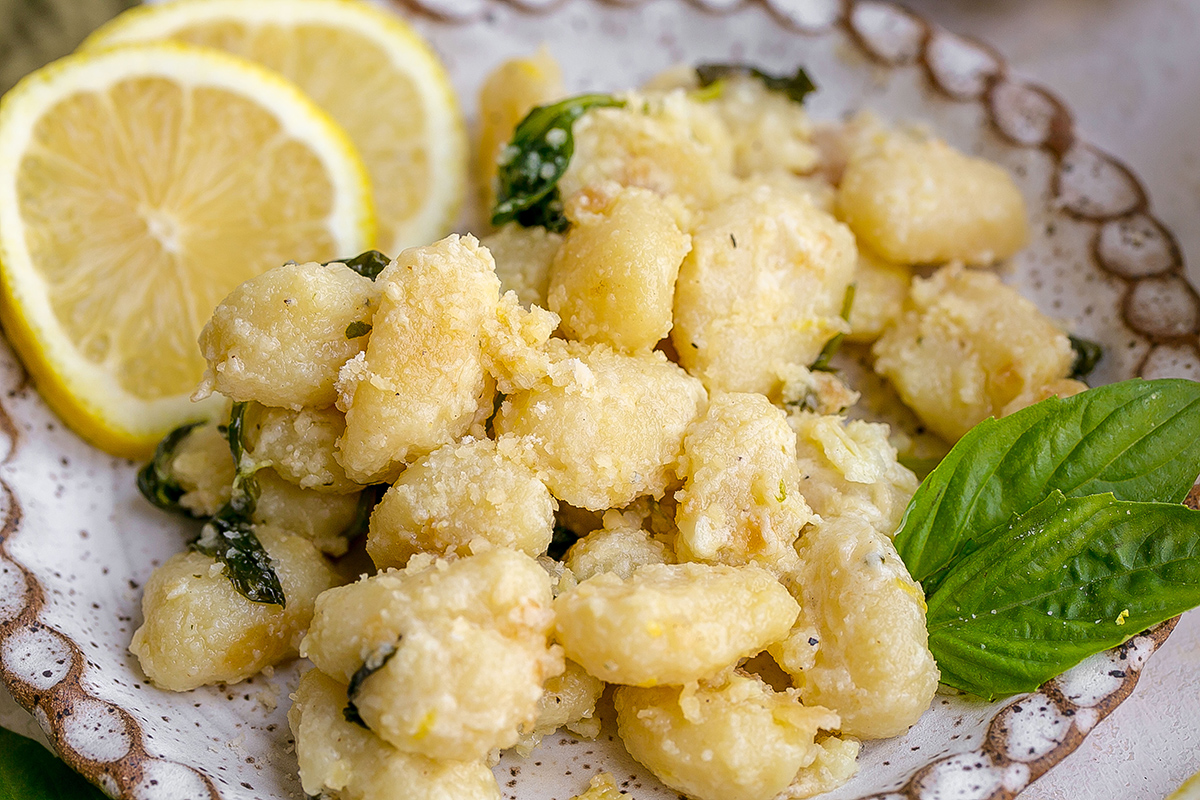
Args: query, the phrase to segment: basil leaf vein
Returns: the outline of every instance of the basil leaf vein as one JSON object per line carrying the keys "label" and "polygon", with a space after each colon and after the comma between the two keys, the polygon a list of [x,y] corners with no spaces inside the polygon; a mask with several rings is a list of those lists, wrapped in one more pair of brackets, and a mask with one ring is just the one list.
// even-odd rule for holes
{"label": "basil leaf vein", "polygon": [[1111,492],[1118,500],[1182,502],[1200,470],[1200,383],[1179,379],[1145,381],[1138,379],[1093,389],[1064,400],[1052,398],[1001,419],[988,419],[971,430],[928,476],[910,502],[894,542],[912,575],[932,594],[955,559],[987,545],[1004,524],[1033,508],[1056,489],[1069,498]]}
{"label": "basil leaf vein", "polygon": [[1121,501],[1109,494],[1070,498],[1056,490],[1034,508],[1012,520],[993,535],[989,544],[957,562],[928,602],[929,644],[947,685],[987,698],[1029,691],[1094,654],[1124,642],[1136,633],[1200,604],[1200,512],[1175,504]]}

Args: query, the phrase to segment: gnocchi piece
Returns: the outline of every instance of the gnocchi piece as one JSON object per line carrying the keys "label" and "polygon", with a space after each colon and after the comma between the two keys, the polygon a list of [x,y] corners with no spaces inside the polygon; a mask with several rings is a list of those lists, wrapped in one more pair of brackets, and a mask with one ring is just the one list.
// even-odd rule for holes
{"label": "gnocchi piece", "polygon": [[662,564],[675,563],[674,555],[668,546],[639,527],[619,523],[614,527],[605,527],[592,532],[575,542],[567,552],[564,561],[576,580],[583,581],[600,574],[613,573],[625,580],[629,579],[636,568],[649,564]]}
{"label": "gnocchi piece", "polygon": [[736,181],[732,174],[733,152],[728,130],[716,112],[705,104],[691,101],[682,89],[664,93],[626,94],[624,107],[593,108],[573,125],[575,149],[569,165],[558,184],[564,199],[568,200],[586,187],[614,181],[622,185],[644,188],[663,196],[677,195],[690,209],[702,209],[727,194]]}
{"label": "gnocchi piece", "polygon": [[796,460],[796,436],[788,425],[785,413],[759,394],[715,393],[704,416],[690,425],[676,472],[685,485],[677,494],[675,549],[681,560],[740,565],[755,563],[777,573],[794,568],[795,554],[792,546],[802,527],[814,518],[800,491],[800,474]]}
{"label": "gnocchi piece", "polygon": [[988,416],[998,415],[1017,398],[1037,396],[1046,385],[1069,376],[1074,355],[1067,335],[1030,302],[991,273],[951,265],[938,271],[930,279],[915,279],[903,317],[874,344],[875,371],[889,379],[903,400],[929,428],[952,443]]}
{"label": "gnocchi piece", "polygon": [[524,227],[517,223],[508,223],[480,241],[493,256],[503,291],[514,291],[523,305],[528,308],[534,305],[547,306],[546,298],[549,286],[551,263],[563,241],[563,236],[539,226]]}
{"label": "gnocchi piece", "polygon": [[332,495],[301,488],[283,479],[272,469],[264,469],[256,473],[259,495],[252,517],[254,523],[282,528],[311,541],[322,552],[335,557],[346,553],[349,546],[348,535],[358,521],[360,512],[360,493]]}
{"label": "gnocchi piece", "polygon": [[[483,759],[492,750],[516,744],[519,730],[534,725],[544,681],[562,671],[562,654],[546,642],[553,623],[550,577],[533,559],[511,550],[497,549],[454,561],[437,560],[425,555],[411,560],[405,571],[389,571],[322,595],[301,651],[324,672],[347,683],[359,672],[359,689],[351,699],[371,730],[397,748],[432,758]],[[363,677],[368,661],[381,663]]]}
{"label": "gnocchi piece", "polygon": [[1013,256],[1029,239],[1025,202],[1007,170],[994,163],[965,155],[938,139],[921,139],[909,133],[878,129],[854,147],[840,182],[838,204],[842,217],[856,234],[871,250],[891,262],[907,264],[943,263],[955,260],[984,266]]}
{"label": "gnocchi piece", "polygon": [[502,148],[510,140],[517,125],[534,107],[545,104],[565,95],[560,66],[544,46],[531,57],[513,59],[503,63],[488,75],[479,91],[479,134],[477,154],[480,173],[479,179],[484,209],[491,209],[495,201],[497,162]]}
{"label": "gnocchi piece", "polygon": [[248,411],[243,436],[248,455],[256,462],[269,464],[279,476],[302,489],[339,494],[357,493],[363,487],[348,478],[335,456],[336,441],[345,430],[345,418],[336,408],[292,410],[259,406]]}
{"label": "gnocchi piece", "polygon": [[427,552],[442,555],[467,555],[481,548],[496,546],[514,549],[536,558],[551,542],[556,504],[546,487],[529,468],[505,454],[505,441],[499,447],[495,441],[466,439],[462,443],[446,445],[410,465],[384,496],[372,515],[366,550],[378,568],[403,567],[414,553]]}
{"label": "gnocchi piece", "polygon": [[538,707],[537,721],[531,731],[522,734],[516,749],[521,755],[527,755],[537,747],[542,738],[563,727],[584,738],[594,738],[599,735],[601,724],[599,718],[595,716],[596,706],[604,690],[605,683],[589,674],[577,664],[568,660],[563,673],[547,680]]}
{"label": "gnocchi piece", "polygon": [[720,95],[707,103],[727,124],[733,147],[733,170],[736,177],[745,178],[774,173],[809,173],[817,166],[818,152],[813,142],[813,126],[804,107],[782,93],[768,89],[761,80],[750,77],[732,77],[722,81]]}
{"label": "gnocchi piece", "polygon": [[858,420],[846,420],[843,416],[795,412],[787,418],[796,435],[797,462],[801,475],[800,491],[814,512],[825,520],[846,516],[855,516],[864,520],[878,532],[890,539],[898,528],[901,518],[920,482],[912,471],[898,462],[896,449],[889,443],[889,426]]}
{"label": "gnocchi piece", "polygon": [[351,479],[363,484],[395,479],[403,465],[467,433],[483,405],[490,411],[493,386],[482,365],[480,329],[487,318],[494,318],[499,298],[499,283],[490,254],[473,237],[453,235],[432,245],[406,250],[376,278],[383,294],[366,351],[344,366],[338,378],[339,406],[346,414],[346,430],[338,442],[340,462]]}
{"label": "gnocchi piece", "polygon": [[671,468],[680,451],[684,432],[706,398],[702,385],[656,350],[625,356],[604,345],[567,344],[569,358],[559,364],[569,369],[569,377],[558,383],[546,379],[529,390],[509,395],[494,418],[496,434],[521,436],[529,460],[556,498],[571,505],[594,510],[623,506],[642,495],[662,496],[673,478]]}
{"label": "gnocchi piece", "polygon": [[[889,539],[855,516],[845,516],[808,529],[797,545],[801,566],[792,578],[793,590],[803,610],[800,623],[786,644],[773,644],[768,650],[793,679],[805,703],[827,706],[841,716],[842,733],[867,740],[902,735],[930,706],[940,673],[928,648],[924,598],[921,588],[913,581]],[[815,651],[798,663],[791,656],[796,651]]]}
{"label": "gnocchi piece", "polygon": [[181,506],[196,517],[208,517],[214,515],[230,498],[235,469],[229,443],[215,424],[206,424],[193,429],[178,445],[175,456],[170,465],[170,473],[185,493],[178,499]]}
{"label": "gnocchi piece", "polygon": [[857,759],[861,746],[858,740],[848,737],[819,734],[815,742],[820,750],[815,760],[809,767],[802,769],[793,782],[775,800],[801,800],[834,790],[849,781],[858,771]]}
{"label": "gnocchi piece", "polygon": [[561,384],[571,379],[573,370],[566,352],[566,341],[550,337],[560,322],[558,316],[536,305],[526,308],[522,307],[516,294],[510,291],[501,296],[494,318],[487,319],[481,331],[484,369],[494,378],[499,393],[507,395],[530,389],[545,380]]}
{"label": "gnocchi piece", "polygon": [[500,800],[501,794],[493,773],[482,761],[438,761],[398,750],[368,731],[345,720],[346,686],[314,669],[303,675],[287,717],[294,739],[302,787],[308,796],[336,796],[344,800]]}
{"label": "gnocchi piece", "polygon": [[682,366],[701,379],[709,390],[777,394],[788,365],[811,365],[829,339],[848,327],[840,315],[845,293],[856,269],[855,241],[848,228],[814,206],[806,194],[764,185],[749,188],[702,215],[692,234],[692,249],[681,265],[675,296],[674,326],[670,334]]}
{"label": "gnocchi piece", "polygon": [[586,189],[576,194],[566,206],[566,215],[573,224],[552,262],[547,300],[550,310],[561,316],[561,329],[567,337],[581,341],[600,342],[626,352],[649,350],[671,330],[674,289],[680,264],[690,248],[690,236],[681,232],[665,202],[649,190],[611,185]]}
{"label": "gnocchi piece", "polygon": [[130,647],[148,678],[159,688],[182,692],[207,684],[240,682],[265,668],[295,656],[302,635],[311,620],[316,596],[341,582],[320,553],[306,539],[269,526],[255,526],[255,532],[271,560],[287,600],[286,606],[256,603],[239,594],[225,574],[223,566],[210,557],[191,551],[180,553],[167,560],[147,581],[142,600],[143,623],[134,633]]}
{"label": "gnocchi piece", "polygon": [[823,751],[815,742],[818,731],[838,728],[839,716],[825,707],[802,705],[794,691],[777,693],[755,676],[734,672],[722,684],[697,688],[659,687],[653,688],[619,687],[614,695],[619,733],[630,754],[670,787],[699,800],[769,800],[785,790]]}
{"label": "gnocchi piece", "polygon": [[264,405],[294,409],[331,407],[336,400],[335,382],[342,365],[365,349],[367,336],[348,337],[348,326],[354,323],[370,324],[379,301],[375,283],[341,264],[284,264],[243,283],[218,305],[198,338],[207,367],[195,397],[200,399],[216,391],[236,401],[256,401]]}
{"label": "gnocchi piece", "polygon": [[850,330],[846,337],[849,342],[870,343],[877,339],[887,327],[901,316],[912,280],[912,271],[909,267],[884,261],[860,246],[858,263],[855,275],[855,292],[849,320]]}
{"label": "gnocchi piece", "polygon": [[798,614],[798,606],[781,584],[762,568],[698,564],[654,565],[638,567],[627,580],[613,573],[597,574],[554,600],[557,615],[556,638],[570,658],[606,682],[645,686],[686,683],[708,677],[786,636]]}

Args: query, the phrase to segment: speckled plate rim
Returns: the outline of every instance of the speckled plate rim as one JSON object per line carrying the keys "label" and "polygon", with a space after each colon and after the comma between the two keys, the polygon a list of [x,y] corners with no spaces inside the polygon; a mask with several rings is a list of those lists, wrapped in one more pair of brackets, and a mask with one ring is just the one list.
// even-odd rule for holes
{"label": "speckled plate rim", "polygon": [[[991,126],[1012,146],[1047,151],[1055,163],[1051,189],[1056,207],[1092,227],[1090,257],[1093,266],[1125,284],[1120,313],[1128,330],[1149,345],[1135,372],[1150,378],[1200,364],[1200,297],[1186,280],[1182,252],[1170,231],[1152,214],[1147,190],[1129,168],[1079,137],[1068,106],[1048,90],[1011,75],[1002,55],[982,42],[952,33],[887,0],[689,0],[690,4],[713,14],[728,14],[753,4],[764,6],[784,28],[809,37],[841,27],[866,56],[884,68],[919,64],[933,89],[954,101],[981,105]],[[128,710],[90,694],[80,679],[87,661],[80,646],[40,619],[48,594],[34,573],[13,558],[7,544],[22,531],[22,501],[5,481],[0,484],[0,677],[17,702],[31,712],[65,761],[113,798],[180,797],[177,790],[220,797],[212,779],[193,767],[149,754],[140,725]],[[1177,620],[1170,620],[1048,682],[1037,692],[1009,702],[993,715],[979,748],[941,757],[919,768],[900,789],[870,796],[870,800],[934,800],[953,788],[955,797],[1008,800],[1076,749],[1091,730],[1130,695],[1148,658],[1167,639]],[[502,3],[530,13],[546,12],[565,3],[601,2],[597,0],[401,0],[405,11],[454,24],[470,22]],[[22,442],[19,431],[0,400],[0,446],[7,464]],[[31,649],[54,668],[33,675],[19,667]],[[1036,725],[1043,745],[1016,752],[1012,743]],[[24,388],[25,376],[1,388],[10,393]],[[637,6],[643,0],[608,0],[616,5]],[[1187,504],[1200,507],[1200,495],[1194,492]],[[107,740],[112,746],[92,747],[94,739]]]}

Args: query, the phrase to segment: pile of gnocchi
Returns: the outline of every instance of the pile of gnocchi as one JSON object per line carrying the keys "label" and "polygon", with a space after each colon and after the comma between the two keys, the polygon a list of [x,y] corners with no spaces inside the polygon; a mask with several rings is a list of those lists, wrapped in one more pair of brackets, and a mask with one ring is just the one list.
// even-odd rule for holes
{"label": "pile of gnocchi", "polygon": [[[890,542],[919,480],[900,460],[910,441],[884,424],[851,417],[860,394],[826,365],[842,338],[861,350],[906,406],[948,445],[981,420],[1079,390],[1068,335],[987,269],[1017,252],[1028,239],[1025,203],[1007,172],[916,131],[890,128],[869,116],[816,125],[797,100],[738,70],[707,86],[688,68],[585,111],[545,139],[574,146],[552,196],[561,225],[512,220],[482,239],[460,234],[383,259],[283,265],[241,285],[218,306],[199,339],[208,368],[197,395],[229,398],[230,419],[183,429],[165,441],[152,467],[165,501],[208,522],[197,546],[168,560],[149,580],[131,649],[154,685],[174,691],[243,680],[289,658],[311,659],[289,713],[304,792],[342,800],[501,797],[490,767],[505,749],[528,755],[555,729],[595,738],[608,707],[627,751],[671,788],[698,800],[795,800],[830,790],[851,779],[861,741],[903,735],[931,704],[940,674],[927,646],[924,597]],[[488,204],[498,201],[496,171],[520,157],[513,131],[530,110],[564,96],[556,65],[544,54],[501,66],[481,94],[480,160]],[[260,579],[279,589],[274,603],[246,589]],[[598,781],[586,798],[616,797],[611,782]]]}

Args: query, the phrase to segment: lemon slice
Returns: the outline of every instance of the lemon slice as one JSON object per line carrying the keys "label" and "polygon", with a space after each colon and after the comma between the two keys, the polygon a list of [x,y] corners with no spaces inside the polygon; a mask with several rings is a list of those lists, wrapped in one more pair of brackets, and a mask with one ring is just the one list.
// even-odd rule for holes
{"label": "lemon slice", "polygon": [[243,280],[288,260],[325,260],[361,251],[373,243],[374,223],[367,175],[344,132],[290,83],[255,64],[214,51],[169,43],[68,56],[25,78],[0,101],[0,322],[47,401],[79,435],[113,454],[142,458],[171,427],[206,414],[187,399],[204,370],[196,338],[217,303]]}
{"label": "lemon slice", "polygon": [[461,114],[446,72],[429,46],[395,15],[355,0],[181,0],[131,9],[104,26],[85,41],[83,49],[165,38],[220,49],[267,66],[295,83],[344,128],[359,151],[371,177],[379,223],[379,245],[388,255],[438,239],[450,231],[465,194],[467,159],[466,136]]}

